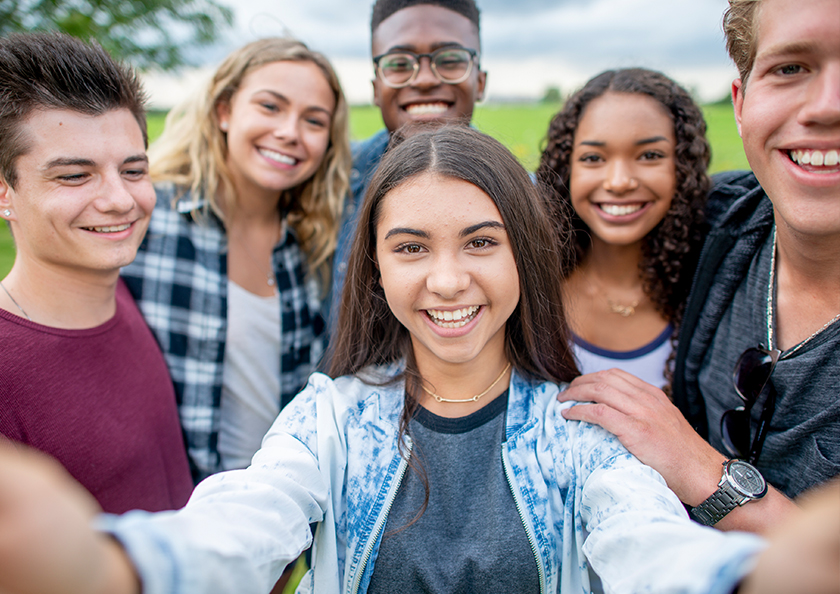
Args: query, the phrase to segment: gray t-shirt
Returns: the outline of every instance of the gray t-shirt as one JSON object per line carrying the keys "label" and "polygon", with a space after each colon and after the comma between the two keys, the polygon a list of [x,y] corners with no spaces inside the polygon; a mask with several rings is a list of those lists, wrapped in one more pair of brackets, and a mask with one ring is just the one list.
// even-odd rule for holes
{"label": "gray t-shirt", "polygon": [[[836,321],[789,357],[784,352],[769,381],[777,394],[776,409],[757,465],[769,483],[792,497],[813,486],[840,474],[840,321]],[[740,355],[748,348],[767,344],[766,304],[772,248],[772,232],[751,263],[748,274],[736,292],[718,327],[699,374],[700,388],[706,404],[710,443],[721,452],[726,452],[722,442],[720,422],[723,411],[742,405],[733,385],[733,369]],[[761,409],[760,403],[753,407],[751,439],[755,436]]]}
{"label": "gray t-shirt", "polygon": [[463,418],[443,418],[421,408],[410,424],[414,455],[426,471],[430,491],[427,509],[417,521],[409,525],[421,508],[424,497],[423,484],[417,473],[411,470],[406,473],[390,511],[374,568],[368,593],[502,594],[539,593],[537,564],[502,467],[502,445],[508,396],[506,392],[478,411]]}

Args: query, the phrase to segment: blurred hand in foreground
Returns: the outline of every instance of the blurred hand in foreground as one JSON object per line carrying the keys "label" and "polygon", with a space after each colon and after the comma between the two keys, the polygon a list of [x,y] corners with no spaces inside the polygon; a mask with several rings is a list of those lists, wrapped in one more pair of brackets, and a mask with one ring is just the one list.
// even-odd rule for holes
{"label": "blurred hand in foreground", "polygon": [[830,483],[798,498],[797,502],[801,504],[803,512],[781,526],[771,534],[769,547],[761,555],[755,568],[739,589],[739,594],[840,594],[840,479],[835,479]]}
{"label": "blurred hand in foreground", "polygon": [[139,583],[121,547],[113,540],[92,530],[91,521],[99,511],[99,506],[90,494],[73,479],[57,462],[42,454],[21,446],[15,446],[0,437],[0,591],[4,594],[79,594],[139,592]]}

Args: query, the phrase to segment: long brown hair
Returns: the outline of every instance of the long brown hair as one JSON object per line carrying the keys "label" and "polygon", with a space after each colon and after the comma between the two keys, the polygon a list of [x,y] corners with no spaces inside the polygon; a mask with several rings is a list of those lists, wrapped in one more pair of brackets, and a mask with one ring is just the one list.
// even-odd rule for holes
{"label": "long brown hair", "polygon": [[388,308],[375,263],[376,228],[383,201],[392,190],[420,174],[430,173],[471,183],[487,194],[499,210],[509,237],[520,281],[520,302],[506,323],[505,332],[505,353],[518,372],[535,379],[557,382],[569,381],[578,373],[569,346],[569,333],[563,309],[559,279],[560,251],[547,211],[536,188],[525,171],[512,154],[497,141],[475,130],[462,126],[445,126],[415,133],[388,150],[373,177],[362,205],[343,292],[337,330],[333,340],[330,373],[333,377],[357,373],[369,366],[405,361],[406,392],[409,400],[417,385],[409,334]]}
{"label": "long brown hair", "polygon": [[[557,382],[571,381],[578,373],[570,347],[570,336],[563,309],[559,277],[560,251],[547,209],[527,173],[509,151],[492,138],[466,126],[444,126],[412,133],[405,138],[398,133],[373,176],[361,208],[344,286],[336,334],[331,342],[330,376],[360,374],[370,366],[404,362],[404,372],[390,377],[362,376],[367,381],[384,384],[405,379],[405,401],[399,427],[398,446],[403,456],[407,457],[403,436],[409,433],[409,423],[419,407],[420,382],[409,333],[389,309],[375,262],[377,225],[383,202],[392,190],[420,175],[430,173],[471,183],[489,196],[499,210],[508,235],[519,277],[520,301],[505,325],[505,355],[518,372],[533,379]],[[422,461],[422,454],[409,458],[409,465],[418,475],[424,486],[424,501],[413,520],[396,531],[405,529],[421,517],[428,503],[429,487]]]}

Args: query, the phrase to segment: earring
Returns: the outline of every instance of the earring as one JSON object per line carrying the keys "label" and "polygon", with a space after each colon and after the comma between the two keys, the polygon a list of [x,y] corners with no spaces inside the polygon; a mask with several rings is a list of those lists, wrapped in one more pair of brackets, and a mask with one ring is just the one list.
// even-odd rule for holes
{"label": "earring", "polygon": [[221,131],[226,132],[228,131],[229,125],[227,121],[223,121],[220,123],[220,127]]}
{"label": "earring", "polygon": [[12,213],[11,212],[9,209],[5,209],[3,212],[3,215],[6,217],[10,217]]}

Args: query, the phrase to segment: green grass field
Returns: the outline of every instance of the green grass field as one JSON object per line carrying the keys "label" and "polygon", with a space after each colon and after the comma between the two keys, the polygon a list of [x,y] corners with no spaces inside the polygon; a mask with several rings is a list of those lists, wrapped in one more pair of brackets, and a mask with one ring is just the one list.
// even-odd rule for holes
{"label": "green grass field", "polygon": [[[498,139],[509,148],[529,171],[533,171],[537,166],[549,121],[559,108],[559,104],[512,104],[496,105],[477,105],[473,120],[476,127]],[[708,126],[707,134],[712,147],[711,172],[735,169],[746,169],[748,166],[734,122],[731,105],[727,103],[718,103],[703,107]],[[351,137],[355,140],[366,138],[383,127],[379,111],[375,106],[357,106],[350,109]],[[5,277],[14,260],[14,248],[7,226],[0,224],[0,278]],[[154,140],[163,129],[165,114],[156,112],[149,115],[149,137]]]}

